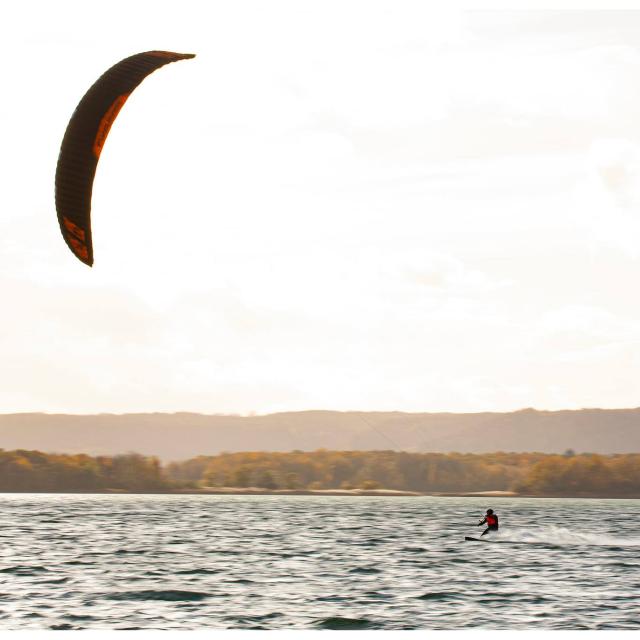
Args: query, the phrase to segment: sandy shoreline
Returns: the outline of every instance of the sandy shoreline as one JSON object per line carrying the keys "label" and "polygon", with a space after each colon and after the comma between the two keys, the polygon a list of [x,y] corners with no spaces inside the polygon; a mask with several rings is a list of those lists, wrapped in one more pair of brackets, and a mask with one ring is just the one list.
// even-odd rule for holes
{"label": "sandy shoreline", "polygon": [[386,489],[368,490],[361,489],[343,490],[338,489],[320,490],[273,490],[257,488],[208,487],[197,490],[176,491],[171,493],[198,494],[227,495],[300,495],[331,496],[350,496],[357,497],[361,496],[404,497],[410,496],[415,497],[474,497],[497,498],[581,498],[604,499],[640,499],[640,496],[616,495],[580,495],[576,494],[546,495],[520,494],[512,491],[492,490],[473,492],[417,492]]}
{"label": "sandy shoreline", "polygon": [[475,492],[417,492],[386,489],[369,490],[361,489],[344,490],[338,489],[316,490],[290,490],[264,489],[256,487],[247,488],[225,487],[205,487],[198,489],[180,489],[161,491],[130,491],[117,489],[98,491],[0,491],[0,495],[31,494],[88,495],[251,495],[274,496],[280,495],[358,497],[366,496],[393,497],[473,497],[496,498],[563,498],[586,499],[622,499],[639,500],[640,496],[626,495],[560,494],[519,494],[515,492],[494,490]]}

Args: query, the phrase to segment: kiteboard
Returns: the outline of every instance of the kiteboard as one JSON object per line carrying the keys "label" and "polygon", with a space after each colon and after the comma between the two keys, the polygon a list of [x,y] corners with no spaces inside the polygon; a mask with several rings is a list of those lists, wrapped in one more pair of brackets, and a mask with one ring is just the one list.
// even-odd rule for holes
{"label": "kiteboard", "polygon": [[488,540],[477,538],[466,536],[465,537],[465,541],[471,541],[486,542],[490,542],[490,540]]}

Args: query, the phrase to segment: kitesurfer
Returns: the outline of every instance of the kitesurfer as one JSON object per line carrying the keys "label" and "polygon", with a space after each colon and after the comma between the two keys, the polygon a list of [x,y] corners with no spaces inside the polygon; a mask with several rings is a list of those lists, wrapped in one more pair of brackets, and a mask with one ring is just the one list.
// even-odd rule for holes
{"label": "kitesurfer", "polygon": [[481,535],[483,536],[490,532],[498,531],[499,525],[498,521],[498,517],[492,509],[487,509],[485,518],[476,526],[488,525]]}

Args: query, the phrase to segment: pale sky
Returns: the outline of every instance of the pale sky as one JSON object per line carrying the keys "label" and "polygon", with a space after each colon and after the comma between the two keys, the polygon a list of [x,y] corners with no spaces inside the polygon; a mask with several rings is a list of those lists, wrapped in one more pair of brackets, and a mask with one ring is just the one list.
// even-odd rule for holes
{"label": "pale sky", "polygon": [[[98,3],[59,1],[4,4],[0,35],[4,97],[0,103],[0,166],[3,188],[0,222],[0,293],[4,302],[0,338],[0,413],[32,411],[83,413],[153,411],[240,413],[314,409],[466,412],[639,406],[640,394],[640,11],[443,11],[426,2],[147,1]],[[94,268],[81,265],[62,241],[54,205],[54,170],[65,126],[79,99],[103,71],[124,57],[154,48],[197,54],[195,59],[166,66],[145,80],[120,112],[101,155],[93,196]]]}

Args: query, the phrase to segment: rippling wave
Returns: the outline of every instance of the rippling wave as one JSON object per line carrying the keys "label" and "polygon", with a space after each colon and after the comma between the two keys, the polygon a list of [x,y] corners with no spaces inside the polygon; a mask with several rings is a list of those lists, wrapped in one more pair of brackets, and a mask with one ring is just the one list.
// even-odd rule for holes
{"label": "rippling wave", "polygon": [[[1,496],[3,523],[0,569],[0,629],[323,629],[340,630],[425,629],[640,629],[640,547],[640,500],[494,499],[405,497],[254,496],[6,495]],[[501,531],[488,537],[489,544],[464,542],[465,535],[478,536],[477,519],[489,505],[500,513]]]}

